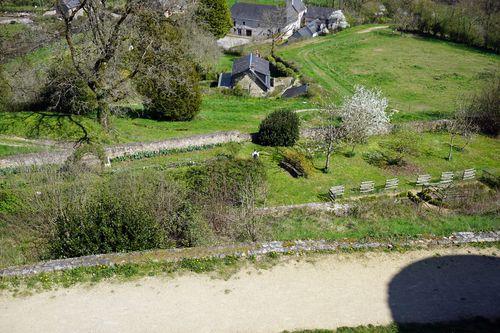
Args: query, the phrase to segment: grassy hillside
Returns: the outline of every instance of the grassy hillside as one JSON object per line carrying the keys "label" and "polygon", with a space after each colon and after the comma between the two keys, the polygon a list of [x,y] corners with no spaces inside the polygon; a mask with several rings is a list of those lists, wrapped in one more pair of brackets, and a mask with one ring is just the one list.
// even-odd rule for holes
{"label": "grassy hillside", "polygon": [[284,47],[278,52],[281,56],[298,64],[304,74],[310,77],[322,87],[336,102],[340,102],[342,97],[352,93],[355,85],[361,84],[373,88],[379,87],[390,100],[390,107],[400,111],[397,119],[427,119],[443,117],[456,108],[459,101],[463,96],[479,88],[500,69],[500,56],[469,48],[453,43],[407,35],[402,36],[387,29],[378,30],[367,32],[370,26],[361,26],[333,35],[304,41]]}
{"label": "grassy hillside", "polygon": [[[390,135],[371,138],[368,144],[356,149],[356,154],[353,158],[345,156],[346,151],[340,150],[335,153],[332,158],[332,170],[328,173],[324,173],[320,170],[324,165],[324,157],[318,157],[313,160],[316,170],[307,178],[294,178],[287,172],[280,167],[278,161],[275,157],[276,152],[275,148],[263,147],[248,143],[241,146],[238,157],[245,158],[250,157],[253,151],[257,150],[261,152],[261,159],[264,163],[267,171],[269,185],[266,205],[280,205],[297,204],[329,200],[328,191],[333,185],[346,185],[346,196],[357,196],[360,183],[364,181],[375,181],[377,186],[383,186],[386,179],[395,178],[400,178],[400,190],[406,190],[413,189],[418,174],[430,173],[437,182],[442,172],[447,171],[459,172],[469,168],[485,169],[498,173],[498,166],[497,157],[500,153],[500,148],[497,139],[479,136],[463,151],[456,151],[452,161],[446,160],[449,147],[447,143],[448,136],[443,133],[422,133],[415,141],[415,147],[419,147],[414,155],[406,157],[408,163],[405,167],[382,168],[369,164],[365,157],[367,153],[373,152],[381,148],[385,142],[398,139]],[[117,172],[127,172],[152,168],[164,169],[168,165],[174,163],[185,163],[189,161],[201,161],[212,158],[227,151],[227,147],[222,146],[194,153],[190,152],[178,153],[136,161],[127,161],[114,164]]]}
{"label": "grassy hillside", "polygon": [[[217,93],[204,96],[201,111],[193,121],[187,122],[164,122],[141,118],[113,117],[112,122],[112,131],[105,133],[101,127],[92,119],[84,117],[74,117],[86,126],[92,138],[105,143],[147,141],[156,141],[174,137],[179,137],[223,131],[237,130],[250,133],[258,130],[258,125],[265,115],[279,108],[297,109],[309,107],[309,101],[301,99],[284,100],[229,96]],[[11,135],[33,138],[39,137],[52,139],[69,140],[78,139],[82,134],[78,126],[64,119],[58,124],[57,118],[46,118],[42,122],[40,116],[26,112],[4,113],[0,119],[0,134]]]}

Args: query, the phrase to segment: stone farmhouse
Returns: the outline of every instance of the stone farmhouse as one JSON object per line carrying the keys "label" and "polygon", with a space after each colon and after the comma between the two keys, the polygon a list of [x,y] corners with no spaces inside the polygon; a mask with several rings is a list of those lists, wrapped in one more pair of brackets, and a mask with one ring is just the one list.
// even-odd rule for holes
{"label": "stone farmhouse", "polygon": [[286,6],[282,7],[270,5],[262,5],[238,2],[231,7],[231,16],[233,21],[233,25],[232,33],[236,35],[250,37],[256,39],[268,37],[270,30],[277,21],[283,26],[277,28],[285,39],[291,36],[295,30],[300,29],[303,19],[307,9],[302,0],[286,0]]}
{"label": "stone farmhouse", "polygon": [[270,63],[266,60],[255,54],[251,53],[234,61],[231,73],[222,73],[219,77],[218,87],[231,89],[237,87],[249,93],[251,96],[260,97],[266,96],[269,92],[273,90],[273,79],[271,78],[270,67]]}
{"label": "stone farmhouse", "polygon": [[346,28],[348,24],[342,11],[331,8],[311,6],[306,7],[302,0],[286,0],[285,6],[263,5],[239,2],[233,5],[231,9],[231,15],[233,22],[233,27],[230,34],[255,39],[265,39],[277,32],[282,34],[281,38],[285,40],[293,36],[292,40],[315,37],[320,34],[340,29]]}

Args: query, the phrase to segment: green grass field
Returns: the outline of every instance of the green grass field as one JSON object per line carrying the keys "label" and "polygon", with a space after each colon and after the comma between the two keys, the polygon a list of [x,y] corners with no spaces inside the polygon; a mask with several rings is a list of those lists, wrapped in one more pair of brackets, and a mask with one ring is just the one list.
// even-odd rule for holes
{"label": "green grass field", "polygon": [[431,119],[444,117],[455,109],[463,97],[479,88],[500,69],[500,56],[484,52],[453,43],[407,35],[402,36],[387,29],[363,33],[368,28],[377,26],[360,26],[332,35],[308,40],[282,47],[278,53],[286,59],[294,61],[301,67],[301,71],[320,85],[335,102],[340,102],[343,97],[352,93],[355,85],[363,85],[373,88],[379,88],[389,99],[391,108],[400,111],[395,120],[418,119]]}
{"label": "green grass field", "polygon": [[[360,84],[380,88],[390,101],[390,108],[400,110],[393,118],[395,122],[418,119],[432,119],[444,117],[456,108],[462,97],[482,86],[500,67],[500,57],[451,43],[395,34],[387,29],[360,34],[359,32],[374,26],[361,26],[333,35],[281,47],[278,54],[298,64],[304,74],[314,79],[326,92],[319,97],[330,98],[337,102],[352,92],[355,85]],[[105,134],[94,121],[84,118],[80,119],[89,129],[94,140],[106,143],[161,140],[167,138],[219,131],[234,130],[253,132],[258,128],[259,121],[268,113],[279,108],[302,109],[312,107],[317,100],[289,100],[237,97],[209,92],[204,98],[201,112],[193,122],[160,122],[144,119],[117,118],[113,119],[113,131]],[[37,116],[25,120],[26,113],[3,114],[0,120],[0,134],[68,140],[79,138],[81,134],[76,125],[65,122],[62,128],[57,128],[53,119],[36,128]],[[62,46],[56,43],[35,51],[26,58],[35,65],[51,60]],[[217,72],[227,71],[231,67],[234,56],[223,55],[217,67]],[[7,65],[7,69],[15,65],[16,60]],[[263,45],[254,46],[262,51]]]}
{"label": "green grass field", "polygon": [[[499,173],[498,158],[500,154],[500,147],[496,139],[478,135],[463,152],[454,152],[454,158],[450,161],[446,160],[448,150],[447,135],[443,133],[423,133],[418,139],[418,151],[415,156],[407,156],[408,165],[400,168],[379,168],[368,163],[364,157],[365,153],[374,151],[380,148],[381,143],[392,140],[390,136],[372,138],[367,145],[358,147],[354,157],[346,157],[343,151],[338,151],[332,158],[332,170],[328,173],[324,173],[320,170],[324,164],[324,159],[320,157],[314,159],[314,165],[317,169],[307,178],[294,178],[287,172],[280,167],[274,157],[276,148],[267,148],[249,143],[242,144],[238,156],[242,158],[249,158],[254,150],[261,150],[261,159],[264,163],[267,170],[269,186],[266,206],[297,204],[329,200],[327,195],[330,188],[335,185],[346,185],[346,196],[357,196],[360,183],[364,181],[375,181],[377,186],[385,185],[385,179],[400,178],[400,191],[413,189],[418,174],[431,173],[437,182],[442,172],[447,171],[459,172],[469,168],[484,169]],[[200,162],[228,152],[226,145],[210,149],[194,152],[185,152],[136,161],[117,162],[113,167],[117,172],[129,172],[135,170],[139,171],[145,168],[157,168],[162,169],[172,163],[180,163],[192,161]]]}
{"label": "green grass field", "polygon": [[[310,107],[310,101],[303,99],[284,100],[229,96],[218,93],[204,95],[201,111],[193,121],[187,122],[163,122],[140,118],[112,117],[112,130],[106,134],[99,125],[90,118],[75,117],[87,127],[93,140],[105,143],[148,141],[156,141],[174,137],[179,137],[223,131],[239,130],[245,133],[257,132],[260,121],[269,113],[280,108],[297,109]],[[75,124],[63,119],[59,125],[56,119],[45,119],[41,124],[39,115],[23,112],[15,113],[4,113],[0,118],[0,134],[21,136],[32,138],[38,137],[59,140],[71,140],[78,139],[82,134],[80,130]]]}

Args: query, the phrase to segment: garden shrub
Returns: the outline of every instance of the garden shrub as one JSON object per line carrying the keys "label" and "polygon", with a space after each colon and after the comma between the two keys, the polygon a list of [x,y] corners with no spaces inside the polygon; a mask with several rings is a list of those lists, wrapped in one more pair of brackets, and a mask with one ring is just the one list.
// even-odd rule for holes
{"label": "garden shrub", "polygon": [[276,58],[270,55],[266,59],[270,62],[270,66],[271,76],[274,77],[294,77],[298,74],[292,68],[287,66],[287,64],[281,61],[276,60]]}
{"label": "garden shrub", "polygon": [[44,193],[39,206],[47,224],[54,223],[50,236],[49,249],[51,258],[62,258],[114,252],[136,251],[177,246],[193,246],[201,243],[211,234],[206,224],[200,219],[196,208],[188,204],[187,193],[178,182],[163,178],[157,173],[114,177],[100,184],[96,182],[81,182],[66,188]]}
{"label": "garden shrub", "polygon": [[185,80],[177,81],[174,77],[167,83],[159,81],[152,77],[143,76],[137,86],[139,91],[146,99],[144,106],[144,113],[154,119],[172,121],[189,121],[193,119],[200,110],[202,99],[199,84],[199,77],[194,66],[187,64],[183,73]]}
{"label": "garden shrub", "polygon": [[198,167],[194,167],[187,172],[186,179],[194,196],[206,198],[216,196],[227,204],[236,206],[242,204],[242,197],[245,193],[248,187],[255,188],[259,187],[265,183],[266,179],[265,169],[259,160],[230,158],[221,157]]}
{"label": "garden shrub", "polygon": [[367,163],[381,168],[389,166],[403,166],[406,162],[401,154],[397,154],[388,150],[376,150],[378,151],[368,152],[364,154],[363,153],[363,157]]}
{"label": "garden shrub", "polygon": [[197,17],[201,22],[206,24],[209,32],[217,38],[221,38],[225,36],[233,26],[231,19],[230,11],[226,0],[201,0],[198,5],[196,13]]}
{"label": "garden shrub", "polygon": [[39,100],[34,103],[33,108],[38,109],[49,110],[66,114],[79,115],[89,114],[97,109],[97,101],[94,92],[90,89],[85,81],[75,70],[70,63],[69,59],[65,58],[60,61],[54,62],[49,69],[46,84],[41,91]]}
{"label": "garden shrub", "polygon": [[298,116],[295,112],[287,110],[278,110],[270,114],[261,122],[257,138],[259,144],[266,146],[274,146],[289,147],[294,145],[299,138],[300,132],[300,120]]}
{"label": "garden shrub", "polygon": [[497,190],[499,190],[500,188],[500,176],[489,172],[487,171],[483,171],[483,174],[480,179],[481,181],[482,182],[487,185],[491,188]]}
{"label": "garden shrub", "polygon": [[297,172],[298,170],[299,175],[307,178],[313,171],[313,166],[310,160],[306,158],[306,156],[298,151],[293,149],[285,149],[281,152],[282,158],[281,162],[284,162],[293,167]]}
{"label": "garden shrub", "polygon": [[200,209],[203,217],[212,226],[212,230],[219,234],[227,234],[231,229],[233,224],[242,219],[238,214],[240,209],[252,209],[256,204],[264,199],[266,184],[266,176],[264,167],[260,161],[252,159],[251,160],[220,157],[201,166],[191,168],[186,175],[186,179],[190,192],[190,197]]}
{"label": "garden shrub", "polygon": [[467,112],[473,124],[476,125],[483,134],[494,136],[498,135],[500,131],[500,77],[496,77],[492,83],[488,85],[479,93],[474,96],[469,102],[467,108]]}
{"label": "garden shrub", "polygon": [[10,103],[11,96],[10,92],[10,87],[7,80],[4,75],[3,71],[3,67],[4,66],[0,65],[0,112],[8,111],[7,110],[7,109]]}
{"label": "garden shrub", "polygon": [[145,200],[140,200],[129,192],[130,188],[116,192],[119,188],[112,189],[108,187],[104,187],[79,204],[68,204],[63,208],[61,213],[57,215],[55,222],[56,228],[50,246],[50,252],[54,258],[74,257],[102,253],[135,251],[151,249],[161,247],[162,233],[152,214],[149,213],[148,204]]}

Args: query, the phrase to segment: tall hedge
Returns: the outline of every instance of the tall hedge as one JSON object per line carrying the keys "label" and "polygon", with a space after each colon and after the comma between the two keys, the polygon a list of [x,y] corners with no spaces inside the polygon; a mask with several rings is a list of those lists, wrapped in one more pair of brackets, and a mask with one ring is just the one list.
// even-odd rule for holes
{"label": "tall hedge", "polygon": [[300,120],[295,112],[287,110],[278,110],[268,115],[260,124],[259,131],[257,138],[259,144],[266,146],[280,146],[282,147],[293,146],[299,138],[300,132]]}
{"label": "tall hedge", "polygon": [[6,111],[9,103],[10,103],[10,88],[6,79],[3,73],[3,68],[0,64],[0,112]]}
{"label": "tall hedge", "polygon": [[209,30],[215,37],[220,38],[224,37],[229,31],[232,27],[231,14],[226,0],[201,0],[197,11],[197,15],[200,21],[206,23]]}

